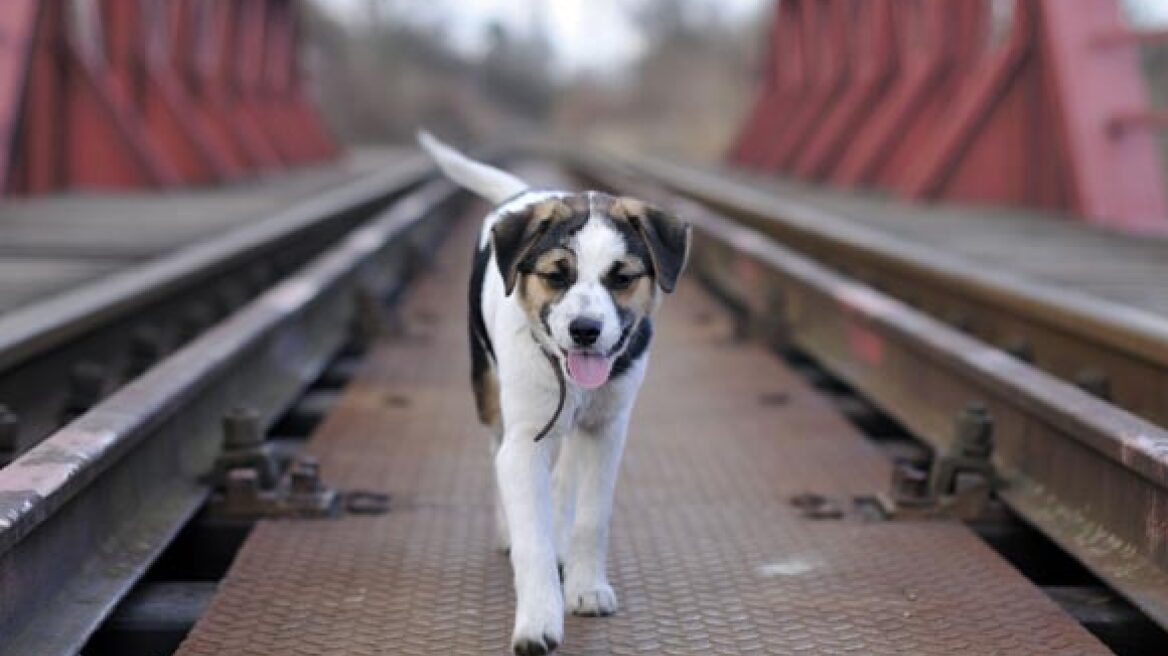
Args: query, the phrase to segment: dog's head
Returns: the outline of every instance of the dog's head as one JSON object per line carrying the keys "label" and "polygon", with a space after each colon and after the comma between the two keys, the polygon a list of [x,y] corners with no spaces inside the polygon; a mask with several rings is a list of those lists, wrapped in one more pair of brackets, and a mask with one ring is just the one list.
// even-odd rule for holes
{"label": "dog's head", "polygon": [[542,200],[506,214],[492,227],[491,242],[508,297],[514,294],[530,320],[531,330],[545,350],[561,362],[572,381],[589,390],[606,383],[614,362],[628,347],[632,336],[658,305],[661,292],[671,293],[684,266],[690,245],[690,228],[674,216],[638,200],[589,191]]}

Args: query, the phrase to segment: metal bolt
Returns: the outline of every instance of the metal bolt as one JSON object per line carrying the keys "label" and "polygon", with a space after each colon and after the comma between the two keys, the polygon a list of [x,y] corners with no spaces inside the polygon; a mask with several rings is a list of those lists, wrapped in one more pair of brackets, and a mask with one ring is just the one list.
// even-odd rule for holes
{"label": "metal bolt", "polygon": [[264,437],[261,431],[259,413],[252,408],[242,407],[236,407],[223,417],[222,424],[224,435],[224,449],[228,451],[254,448],[263,444]]}
{"label": "metal bolt", "polygon": [[891,485],[893,497],[898,503],[915,502],[929,499],[929,476],[927,472],[909,462],[900,462],[893,468]]}
{"label": "metal bolt", "polygon": [[301,456],[293,464],[290,471],[290,486],[293,493],[310,494],[319,491],[322,487],[320,477],[320,467],[317,461],[309,457]]}
{"label": "metal bolt", "polygon": [[988,458],[993,446],[992,434],[993,430],[993,422],[992,417],[985,405],[979,402],[973,402],[966,406],[958,415],[956,422],[956,438],[955,451],[962,456],[972,458]]}
{"label": "metal bolt", "polygon": [[228,471],[224,492],[228,504],[253,501],[260,496],[260,485],[258,475],[255,470],[247,468],[239,468]]}

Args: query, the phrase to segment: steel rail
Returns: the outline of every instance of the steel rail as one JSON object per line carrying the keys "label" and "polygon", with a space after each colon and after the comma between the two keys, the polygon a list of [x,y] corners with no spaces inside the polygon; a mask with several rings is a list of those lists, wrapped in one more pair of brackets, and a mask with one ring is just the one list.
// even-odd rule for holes
{"label": "steel rail", "polygon": [[195,335],[291,270],[305,262],[390,201],[433,174],[434,168],[420,155],[368,175],[212,239],[196,243],[167,256],[93,282],[37,304],[0,316],[0,404],[16,416],[16,435],[8,435],[9,449],[0,443],[0,464],[31,446],[117,386],[136,375],[152,361]]}
{"label": "steel rail", "polygon": [[896,238],[824,211],[696,168],[637,154],[589,156],[606,166],[643,175],[683,195],[699,201],[806,254],[952,324],[1060,378],[1090,390],[1117,405],[1162,426],[1168,426],[1168,320],[1150,312],[974,264]]}
{"label": "steel rail", "polygon": [[[320,371],[346,339],[364,298],[385,298],[404,284],[410,272],[435,247],[455,213],[439,211],[456,195],[453,186],[437,180],[398,200],[385,213],[343,238],[295,274],[274,286],[0,470],[0,654],[76,654],[88,636],[204,500],[209,490],[199,479],[210,470],[221,443],[220,419],[233,407],[250,406],[268,425]],[[383,184],[351,189],[381,199]],[[346,193],[329,202],[340,203],[349,198]]]}
{"label": "steel rail", "polygon": [[765,337],[806,350],[943,455],[953,445],[955,417],[972,402],[984,403],[993,419],[995,448],[993,458],[1006,483],[999,495],[1009,506],[1165,628],[1168,623],[1168,431],[1081,390],[823,264],[694,201],[655,185],[614,176],[576,157],[575,170],[602,186],[675,208],[698,228],[690,265]]}

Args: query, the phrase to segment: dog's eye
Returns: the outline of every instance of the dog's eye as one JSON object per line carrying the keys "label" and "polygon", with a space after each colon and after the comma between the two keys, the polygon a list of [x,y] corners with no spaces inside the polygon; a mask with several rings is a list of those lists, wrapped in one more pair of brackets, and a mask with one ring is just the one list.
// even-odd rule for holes
{"label": "dog's eye", "polygon": [[549,287],[556,290],[565,289],[570,286],[571,282],[569,275],[564,270],[556,270],[558,271],[546,272],[540,274]]}
{"label": "dog's eye", "polygon": [[613,290],[622,290],[626,289],[636,280],[638,276],[629,275],[617,273],[612,273],[607,276],[606,283],[609,288]]}

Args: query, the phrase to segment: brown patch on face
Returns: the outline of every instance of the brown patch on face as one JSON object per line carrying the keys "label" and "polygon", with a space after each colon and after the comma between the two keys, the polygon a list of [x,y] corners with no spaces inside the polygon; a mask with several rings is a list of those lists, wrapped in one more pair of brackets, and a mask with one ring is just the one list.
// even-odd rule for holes
{"label": "brown patch on face", "polygon": [[507,295],[511,293],[518,277],[520,264],[529,256],[531,252],[549,233],[554,234],[558,226],[562,227],[573,215],[573,209],[561,199],[549,199],[508,215],[499,221],[491,230],[491,242],[496,261],[499,267]]}
{"label": "brown patch on face", "polygon": [[[614,263],[611,271],[605,275],[605,286],[609,291],[620,318],[621,328],[632,331],[647,316],[651,315],[658,304],[658,288],[649,272],[648,263],[632,253]],[[624,286],[618,283],[631,278]]]}
{"label": "brown patch on face", "polygon": [[575,256],[570,250],[557,247],[548,250],[537,257],[531,272],[523,275],[519,289],[519,301],[532,324],[541,325],[545,333],[550,334],[550,329],[547,323],[547,316],[552,305],[559,301],[575,281],[576,273]]}
{"label": "brown patch on face", "polygon": [[634,218],[644,217],[647,212],[647,205],[642,201],[628,197],[616,197],[611,200],[611,204],[607,211],[610,216],[617,220],[629,221]]}
{"label": "brown patch on face", "polygon": [[541,202],[533,206],[532,211],[532,218],[535,222],[563,220],[571,217],[573,213],[572,209],[565,200],[557,199],[550,199]]}
{"label": "brown patch on face", "polygon": [[638,318],[646,316],[652,313],[656,306],[657,298],[657,288],[651,276],[642,275],[633,282],[627,289],[610,291],[614,300],[618,307],[628,311]]}

